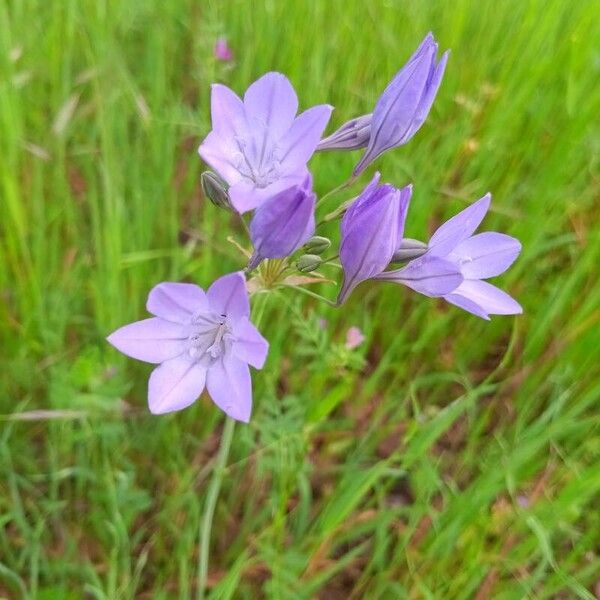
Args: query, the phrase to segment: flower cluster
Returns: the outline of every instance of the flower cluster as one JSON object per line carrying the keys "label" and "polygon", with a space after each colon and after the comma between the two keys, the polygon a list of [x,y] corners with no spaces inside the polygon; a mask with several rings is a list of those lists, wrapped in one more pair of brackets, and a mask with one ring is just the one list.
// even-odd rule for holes
{"label": "flower cluster", "polygon": [[[247,89],[242,99],[222,83],[211,86],[212,130],[199,147],[199,155],[213,170],[202,174],[203,193],[216,205],[241,215],[251,213],[248,231],[253,248],[244,271],[222,276],[205,291],[190,283],[160,283],[150,291],[146,308],[154,317],[122,327],[109,336],[108,341],[128,356],[158,365],[150,376],[148,399],[153,414],[179,410],[193,403],[206,388],[214,403],[234,420],[249,421],[252,403],[249,366],[263,368],[269,345],[251,322],[246,276],[257,268],[272,276],[263,287],[296,286],[319,281],[319,274],[290,276],[290,269],[308,273],[338,258],[344,273],[335,305],[343,305],[358,285],[367,280],[386,281],[401,284],[425,296],[436,297],[483,318],[522,312],[520,305],[506,293],[484,280],[504,273],[522,249],[518,240],[497,232],[475,233],[490,207],[491,196],[487,194],[440,226],[426,243],[403,236],[413,189],[410,183],[401,188],[381,182],[378,172],[354,200],[341,204],[332,216],[341,217],[339,254],[325,260],[320,257],[331,245],[331,240],[315,234],[317,199],[307,164],[316,151],[344,151],[365,148],[345,189],[380,155],[411,140],[426,120],[444,75],[448,51],[437,60],[437,43],[429,33],[406,64],[394,77],[377,101],[372,113],[353,118],[329,136],[322,138],[333,108],[323,103],[298,114],[298,98],[288,79],[280,73],[268,72]],[[231,60],[222,39],[214,55],[223,60]],[[354,331],[349,348],[363,342]],[[301,257],[291,257],[302,248]]]}

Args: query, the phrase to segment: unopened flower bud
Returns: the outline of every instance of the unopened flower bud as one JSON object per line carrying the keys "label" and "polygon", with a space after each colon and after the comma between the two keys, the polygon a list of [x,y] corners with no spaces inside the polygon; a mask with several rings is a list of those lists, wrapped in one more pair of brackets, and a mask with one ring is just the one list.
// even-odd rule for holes
{"label": "unopened flower bud", "polygon": [[323,261],[319,256],[312,254],[304,254],[297,259],[296,265],[297,269],[302,272],[310,272],[316,270],[320,266]]}
{"label": "unopened flower bud", "polygon": [[326,251],[331,245],[331,241],[327,238],[322,236],[312,236],[306,243],[304,247],[308,253],[312,254],[319,255]]}
{"label": "unopened flower bud", "polygon": [[403,262],[412,260],[422,256],[428,251],[428,245],[420,241],[408,238],[404,238],[401,243],[400,247],[394,254],[391,262]]}
{"label": "unopened flower bud", "polygon": [[344,273],[343,283],[338,294],[337,303],[342,304],[357,285],[385,271],[391,260],[394,253],[400,246],[404,230],[404,224],[412,192],[411,184],[399,190],[389,184],[379,185],[380,174],[376,173],[371,181],[348,208],[345,213],[340,225],[341,239],[339,249],[339,257]]}
{"label": "unopened flower bud", "polygon": [[284,258],[291,255],[305,244],[315,231],[315,205],[316,197],[312,190],[312,182],[311,177],[307,176],[304,182],[295,184],[291,187],[276,194],[261,204],[255,211],[250,226],[250,235],[254,248],[254,252],[248,266],[252,270],[265,258]]}
{"label": "unopened flower bud", "polygon": [[[397,73],[376,102],[369,125],[369,134],[365,153],[352,172],[355,177],[362,173],[375,159],[388,150],[406,144],[422,126],[430,110],[442,80],[449,52],[444,53],[438,62],[436,58],[438,45],[430,32],[404,67]],[[340,136],[339,131],[329,137]],[[327,137],[323,144],[330,141]]]}
{"label": "unopened flower bud", "polygon": [[211,171],[206,171],[201,174],[201,185],[205,196],[216,206],[228,210],[233,210],[228,192],[228,186],[218,175]]}

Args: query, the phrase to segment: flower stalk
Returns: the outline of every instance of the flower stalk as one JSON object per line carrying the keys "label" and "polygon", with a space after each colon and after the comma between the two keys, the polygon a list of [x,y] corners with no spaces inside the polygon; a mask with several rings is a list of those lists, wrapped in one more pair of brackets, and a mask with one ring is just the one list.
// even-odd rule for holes
{"label": "flower stalk", "polygon": [[[212,526],[215,510],[227,464],[236,423],[234,419],[226,416],[216,461],[214,467],[203,513],[200,521],[199,534],[199,555],[198,559],[197,596],[198,600],[204,600],[207,585],[208,569],[210,553],[210,545]],[[253,317],[256,313],[254,320],[258,328],[264,314],[265,301],[260,303],[260,312],[253,302]]]}
{"label": "flower stalk", "polygon": [[197,596],[198,600],[204,600],[207,583],[211,533],[214,514],[222,483],[228,459],[236,421],[226,416],[225,422],[218,453],[212,476],[203,514],[200,522],[199,537],[199,556],[198,563]]}

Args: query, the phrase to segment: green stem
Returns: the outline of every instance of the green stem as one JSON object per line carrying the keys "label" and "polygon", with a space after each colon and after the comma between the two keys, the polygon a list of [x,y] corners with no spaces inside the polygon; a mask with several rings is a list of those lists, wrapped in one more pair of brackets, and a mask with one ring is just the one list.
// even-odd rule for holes
{"label": "green stem", "polygon": [[321,264],[325,264],[330,263],[335,260],[339,258],[339,254],[337,254],[335,255],[323,260]]}
{"label": "green stem", "polygon": [[341,184],[328,192],[319,199],[316,204],[316,209],[323,204],[325,200],[342,190],[350,186],[354,182],[355,178],[351,176],[351,178]]}
{"label": "green stem", "polygon": [[[197,596],[198,600],[203,600],[205,596],[208,572],[211,532],[214,513],[227,463],[236,421],[230,417],[226,417],[216,462],[214,466],[213,473],[199,529],[199,555],[198,559]],[[265,297],[259,302],[255,303],[252,312],[257,314],[253,320],[257,328],[262,320],[267,302]]]}
{"label": "green stem", "polygon": [[324,302],[330,306],[334,307],[338,307],[337,303],[327,298],[309,290],[301,286],[287,285],[284,284],[282,287],[286,287],[291,288],[323,302]]}
{"label": "green stem", "polygon": [[317,230],[321,226],[335,219],[343,214],[353,202],[354,198],[344,202],[333,211],[324,216],[316,225]]}
{"label": "green stem", "polygon": [[323,260],[320,266],[326,266],[333,267],[339,269],[343,269],[342,265],[338,262],[333,262],[340,258],[339,257],[339,253],[338,255],[333,256]]}
{"label": "green stem", "polygon": [[216,462],[214,466],[213,475],[209,488],[199,533],[200,542],[199,547],[198,582],[197,599],[204,600],[208,571],[211,531],[213,518],[229,454],[232,439],[236,421],[230,417],[226,417],[218,454]]}
{"label": "green stem", "polygon": [[251,236],[249,227],[244,218],[242,214],[238,213],[236,213],[238,216],[242,226],[249,240],[250,238],[251,240]]}

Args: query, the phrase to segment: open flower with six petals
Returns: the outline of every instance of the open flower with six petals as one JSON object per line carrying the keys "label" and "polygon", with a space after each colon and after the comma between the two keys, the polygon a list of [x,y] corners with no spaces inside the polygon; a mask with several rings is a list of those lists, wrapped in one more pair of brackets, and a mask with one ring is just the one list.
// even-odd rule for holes
{"label": "open flower with six petals", "polygon": [[305,180],[308,174],[307,163],[313,154],[331,115],[332,107],[328,105],[317,105],[296,116],[298,105],[297,96],[289,80],[281,73],[269,72],[249,86],[242,101],[230,88],[221,84],[213,84],[211,94],[212,130],[199,147],[199,155],[230,185],[229,194],[233,205],[238,212],[243,213],[254,209],[279,192]]}
{"label": "open flower with six petals", "polygon": [[[447,301],[488,321],[491,314],[506,315],[522,313],[522,307],[508,294],[484,280],[501,274],[509,268],[521,252],[521,242],[510,236],[496,232],[474,233],[487,213],[491,200],[491,194],[486,195],[441,225],[432,236],[428,244],[428,250],[423,256],[412,261],[402,268],[381,274],[378,279],[401,283],[425,295],[442,297]],[[440,270],[450,272],[454,269],[462,279],[449,291],[445,285],[447,277]]]}
{"label": "open flower with six petals", "polygon": [[250,310],[244,275],[237,271],[217,279],[205,292],[195,284],[163,282],[157,285],[149,292],[146,308],[154,317],[122,326],[107,338],[114,347],[133,358],[158,365],[149,377],[148,402],[151,413],[160,414],[180,410],[192,404],[206,388],[214,403],[229,416],[237,420],[248,422],[252,406],[252,392],[249,365],[261,369],[268,353],[268,343],[249,320]]}

